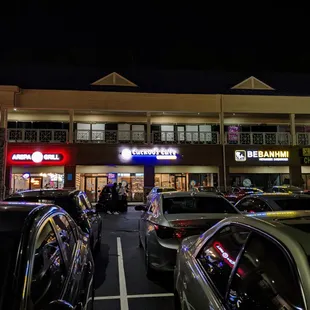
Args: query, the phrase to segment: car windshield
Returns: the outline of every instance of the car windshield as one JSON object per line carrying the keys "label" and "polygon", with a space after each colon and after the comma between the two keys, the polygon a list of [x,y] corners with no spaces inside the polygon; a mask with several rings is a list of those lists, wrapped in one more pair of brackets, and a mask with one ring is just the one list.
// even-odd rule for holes
{"label": "car windshield", "polygon": [[163,199],[163,213],[166,214],[194,213],[238,213],[234,207],[227,201],[223,198],[215,196],[216,197],[195,197],[189,196],[191,197],[171,197]]}
{"label": "car windshield", "polygon": [[285,199],[275,199],[274,202],[283,210],[310,210],[310,198],[289,198]]}

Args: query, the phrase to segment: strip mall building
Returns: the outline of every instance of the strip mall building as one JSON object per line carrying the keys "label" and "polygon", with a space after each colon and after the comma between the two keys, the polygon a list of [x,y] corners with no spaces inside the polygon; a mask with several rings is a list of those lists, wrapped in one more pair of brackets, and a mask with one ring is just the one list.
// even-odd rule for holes
{"label": "strip mall building", "polygon": [[179,190],[188,190],[191,186],[202,184],[227,188],[232,186],[253,185],[263,188],[288,183],[310,189],[310,122],[309,113],[310,97],[284,94],[281,84],[276,78],[234,76],[222,77],[217,85],[211,76],[186,73],[172,76],[169,72],[153,73],[122,72],[106,74],[93,72],[85,73],[84,83],[79,86],[67,75],[54,72],[55,78],[59,74],[59,81],[52,87],[47,83],[49,76],[43,76],[39,87],[21,80],[0,87],[1,120],[0,124],[2,139],[0,159],[1,163],[1,188],[7,193],[27,189],[50,187],[57,188],[78,188],[86,191],[92,201],[96,201],[99,192],[108,182],[122,182],[129,185],[131,200],[140,201],[147,190],[154,186],[172,186]]}

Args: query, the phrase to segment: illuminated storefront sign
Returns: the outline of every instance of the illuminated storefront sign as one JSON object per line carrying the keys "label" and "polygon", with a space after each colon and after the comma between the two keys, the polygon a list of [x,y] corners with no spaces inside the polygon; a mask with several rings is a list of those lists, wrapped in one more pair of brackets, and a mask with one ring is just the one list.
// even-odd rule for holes
{"label": "illuminated storefront sign", "polygon": [[176,149],[170,148],[144,148],[142,149],[135,148],[131,149],[123,149],[121,153],[122,158],[126,160],[128,160],[132,158],[133,157],[142,157],[140,158],[147,157],[154,157],[159,160],[176,160],[177,158],[178,151]]}
{"label": "illuminated storefront sign", "polygon": [[289,151],[285,151],[279,150],[280,151],[274,150],[270,151],[270,150],[265,151],[261,150],[235,150],[235,161],[240,162],[244,162],[250,159],[257,159],[260,161],[275,162],[284,161],[288,161],[289,159]]}
{"label": "illuminated storefront sign", "polygon": [[34,163],[51,162],[58,162],[62,160],[63,159],[63,155],[59,153],[44,153],[37,151],[36,151],[32,153],[13,153],[10,159],[14,162],[30,162]]}

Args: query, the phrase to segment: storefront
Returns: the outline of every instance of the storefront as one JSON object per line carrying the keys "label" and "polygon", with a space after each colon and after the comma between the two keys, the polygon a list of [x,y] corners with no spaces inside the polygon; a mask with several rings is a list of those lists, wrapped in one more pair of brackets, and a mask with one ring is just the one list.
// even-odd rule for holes
{"label": "storefront", "polygon": [[101,191],[107,184],[120,183],[127,188],[128,192],[128,201],[143,201],[144,175],[143,171],[143,166],[110,166],[77,166],[76,171],[76,187],[81,190],[85,191],[91,201],[97,201],[99,195]]}
{"label": "storefront", "polygon": [[310,190],[310,148],[306,148],[308,147],[304,148],[301,148],[299,152],[300,154],[301,166],[302,180],[302,184],[304,189]]}
{"label": "storefront", "polygon": [[11,192],[28,189],[45,188],[75,188],[85,191],[92,202],[97,201],[102,188],[109,183],[121,183],[128,189],[128,201],[142,201],[150,189],[155,186],[171,186],[181,191],[185,191],[196,185],[217,186],[224,180],[219,178],[222,159],[222,148],[218,145],[181,145],[177,147],[173,146],[126,146],[98,144],[75,144],[65,145],[47,144],[29,145],[10,143],[8,147],[7,178],[6,183]]}
{"label": "storefront", "polygon": [[74,185],[69,182],[74,178],[73,174],[67,173],[67,183],[65,176],[65,167],[72,162],[73,157],[70,148],[66,147],[35,145],[28,146],[22,145],[10,144],[8,148],[7,159],[7,179],[6,183],[8,187],[8,192],[11,193],[26,190],[45,188],[50,188],[61,189],[69,185]]}
{"label": "storefront", "polygon": [[264,146],[253,148],[255,147],[249,147],[242,149],[239,147],[232,147],[228,146],[226,149],[226,156],[228,169],[227,174],[227,186],[254,186],[266,190],[273,186],[287,184],[299,185],[297,183],[300,179],[300,173],[298,176],[298,165],[297,152],[296,148],[290,147],[268,147]]}

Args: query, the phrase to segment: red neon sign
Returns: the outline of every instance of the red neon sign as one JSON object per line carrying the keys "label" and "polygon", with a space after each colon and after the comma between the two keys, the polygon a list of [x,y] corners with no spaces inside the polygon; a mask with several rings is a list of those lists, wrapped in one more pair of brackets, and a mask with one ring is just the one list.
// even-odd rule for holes
{"label": "red neon sign", "polygon": [[68,148],[53,147],[37,146],[39,147],[19,146],[21,147],[15,146],[10,146],[9,144],[7,155],[7,165],[13,166],[16,165],[22,165],[27,166],[34,165],[38,166],[43,165],[47,165],[62,166],[66,165],[72,161],[72,157],[71,153]]}

